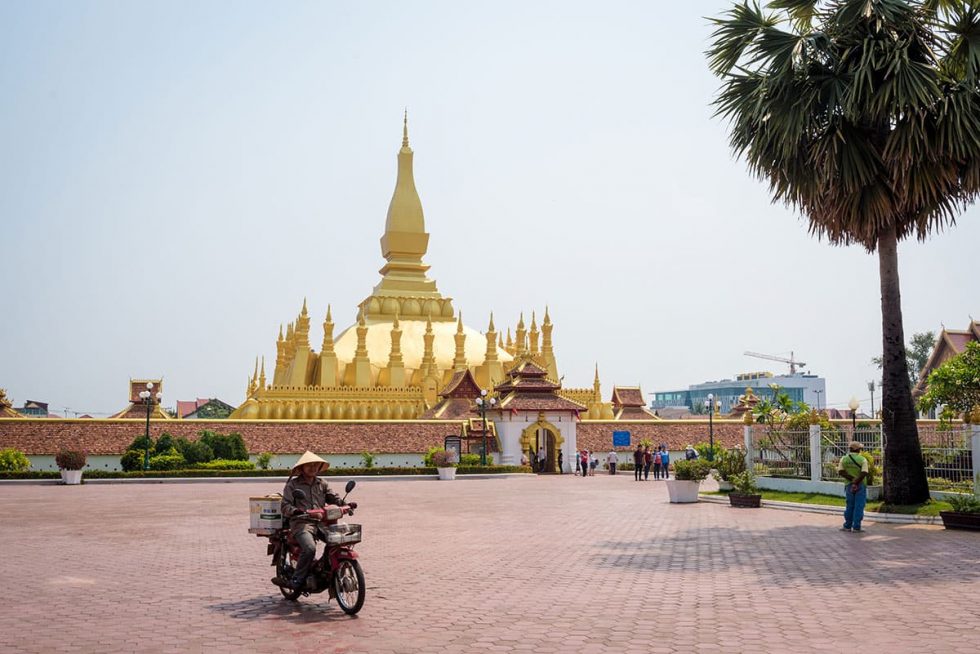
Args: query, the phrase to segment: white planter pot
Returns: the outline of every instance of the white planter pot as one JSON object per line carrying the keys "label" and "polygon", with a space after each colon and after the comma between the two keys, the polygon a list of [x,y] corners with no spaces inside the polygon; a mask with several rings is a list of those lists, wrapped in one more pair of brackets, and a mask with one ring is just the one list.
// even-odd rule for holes
{"label": "white planter pot", "polygon": [[445,468],[437,468],[438,474],[440,480],[454,480],[456,476],[456,467],[447,467]]}
{"label": "white planter pot", "polygon": [[693,503],[698,501],[698,493],[700,485],[700,481],[694,481],[670,479],[666,481],[670,503]]}
{"label": "white planter pot", "polygon": [[81,484],[82,470],[61,470],[60,473],[64,484],[69,485],[76,485]]}

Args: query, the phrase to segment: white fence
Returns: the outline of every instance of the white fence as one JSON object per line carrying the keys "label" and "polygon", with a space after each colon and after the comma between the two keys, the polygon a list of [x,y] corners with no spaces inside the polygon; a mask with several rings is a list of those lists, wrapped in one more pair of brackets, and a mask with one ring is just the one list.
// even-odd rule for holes
{"label": "white fence", "polygon": [[[875,462],[879,475],[874,484],[881,485],[885,436],[880,425],[855,426],[841,423],[832,425],[830,429],[823,429],[818,425],[810,426],[809,431],[793,430],[771,431],[761,426],[746,426],[744,434],[747,464],[759,478],[760,487],[776,490],[843,493],[842,480],[837,471],[840,460],[848,451],[848,444],[853,440],[859,441]],[[918,426],[923,457],[931,491],[942,493],[973,493],[980,496],[980,425],[941,425],[937,423]],[[879,494],[875,488],[869,488],[869,499]]]}

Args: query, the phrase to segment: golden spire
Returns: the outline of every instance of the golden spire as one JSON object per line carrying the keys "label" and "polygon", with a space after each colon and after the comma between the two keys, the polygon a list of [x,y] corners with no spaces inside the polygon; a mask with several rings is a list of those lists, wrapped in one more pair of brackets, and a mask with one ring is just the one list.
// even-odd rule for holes
{"label": "golden spire", "polygon": [[436,371],[436,367],[433,350],[434,334],[432,328],[431,314],[427,320],[425,332],[423,336],[424,347],[423,354],[420,366],[423,378]]}
{"label": "golden spire", "polygon": [[552,336],[553,327],[550,317],[547,305],[546,307],[544,321],[542,324],[542,346],[541,353],[545,366],[548,370],[550,378],[557,380],[558,376],[557,365],[553,347]]}
{"label": "golden spire", "polygon": [[334,348],[334,343],[333,334],[334,324],[332,320],[330,305],[328,303],[328,308],[325,320],[323,324],[324,332],[324,336],[321,348],[321,353],[324,354],[333,352]]}
{"label": "golden spire", "polygon": [[383,278],[372,292],[376,296],[441,298],[434,282],[425,276],[429,266],[421,261],[427,250],[429,236],[425,231],[424,216],[420,198],[415,186],[413,167],[413,152],[409,145],[406,110],[403,126],[402,146],[397,155],[398,165],[396,184],[388,209],[384,234],[381,239],[381,247],[386,263],[380,271]]}
{"label": "golden spire", "polygon": [[527,349],[527,338],[526,329],[523,316],[523,312],[521,312],[519,321],[516,330],[515,346],[517,355],[522,355],[526,353]]}
{"label": "golden spire", "polygon": [[456,347],[453,363],[453,367],[454,371],[465,370],[467,367],[465,353],[465,341],[466,337],[463,328],[461,311],[460,310],[457,326],[457,331],[454,337]]}
{"label": "golden spire", "polygon": [[508,327],[507,331],[506,348],[509,353],[513,354],[514,342],[512,336],[510,327]]}
{"label": "golden spire", "polygon": [[256,355],[254,371],[252,376],[252,380],[253,382],[257,380],[258,376],[258,371],[259,359]]}
{"label": "golden spire", "polygon": [[488,329],[486,334],[487,346],[485,357],[485,362],[498,361],[497,342],[497,335],[495,329],[492,312],[491,311]]}
{"label": "golden spire", "polygon": [[530,354],[536,357],[539,353],[539,333],[537,325],[535,312],[532,311],[532,319],[529,337],[530,341]]}
{"label": "golden spire", "polygon": [[402,333],[399,326],[398,315],[397,311],[396,311],[391,331],[391,346],[389,360],[389,367],[402,363],[402,355],[400,349],[400,340]]}
{"label": "golden spire", "polygon": [[264,367],[264,356],[262,356],[261,361],[261,366],[259,376],[259,390],[265,390],[266,386],[266,375]]}
{"label": "golden spire", "polygon": [[358,315],[356,331],[357,337],[357,342],[355,354],[355,358],[359,358],[368,359],[368,353],[366,345],[366,336],[368,330],[366,326],[364,317],[363,310],[359,310]]}

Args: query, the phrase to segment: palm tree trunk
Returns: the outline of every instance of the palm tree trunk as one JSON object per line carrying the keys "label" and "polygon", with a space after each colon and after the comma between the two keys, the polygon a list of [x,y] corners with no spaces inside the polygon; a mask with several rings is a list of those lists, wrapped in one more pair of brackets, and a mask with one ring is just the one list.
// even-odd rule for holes
{"label": "palm tree trunk", "polygon": [[891,228],[879,233],[878,248],[881,294],[883,350],[882,354],[883,392],[881,409],[883,430],[885,439],[883,488],[885,502],[892,504],[914,504],[929,500],[929,490],[923,462],[909,380],[902,316],[897,254],[897,238],[895,229]]}

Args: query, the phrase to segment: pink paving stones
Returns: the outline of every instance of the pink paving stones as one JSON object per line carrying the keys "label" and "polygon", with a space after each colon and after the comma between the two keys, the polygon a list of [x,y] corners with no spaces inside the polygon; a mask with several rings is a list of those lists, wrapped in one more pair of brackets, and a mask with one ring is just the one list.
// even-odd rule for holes
{"label": "pink paving stones", "polygon": [[[947,532],[938,527],[874,525],[861,538],[838,533],[839,517],[786,511],[739,511],[720,504],[668,505],[663,483],[636,484],[626,475],[582,480],[573,476],[462,480],[449,484],[432,481],[363,481],[355,492],[365,539],[358,547],[369,587],[365,608],[352,620],[322,595],[286,603],[268,580],[273,574],[261,539],[248,535],[247,497],[281,490],[275,483],[55,487],[0,485],[0,551],[5,593],[0,598],[1,650],[20,652],[184,651],[449,652],[821,652],[844,648],[894,652],[911,642],[927,642],[934,651],[977,650],[980,644],[971,598],[980,594],[980,542],[974,534]],[[861,629],[841,636],[842,573],[859,589]],[[914,620],[906,618],[914,600]]]}

